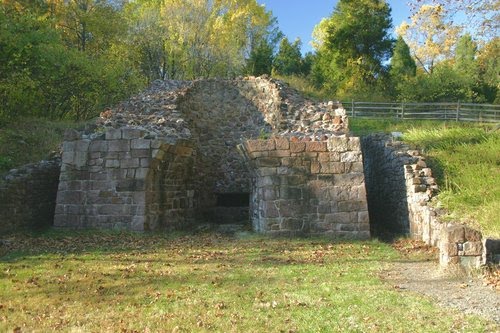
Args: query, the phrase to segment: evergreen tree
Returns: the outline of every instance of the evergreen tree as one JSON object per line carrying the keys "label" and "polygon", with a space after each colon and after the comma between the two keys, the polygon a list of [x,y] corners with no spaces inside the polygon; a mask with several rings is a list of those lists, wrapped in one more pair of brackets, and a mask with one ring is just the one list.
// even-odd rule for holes
{"label": "evergreen tree", "polygon": [[469,76],[473,77],[477,77],[478,73],[478,68],[476,58],[477,49],[477,45],[472,38],[470,34],[466,34],[459,39],[455,49],[455,69]]}
{"label": "evergreen tree", "polygon": [[300,49],[301,45],[300,39],[296,39],[292,44],[286,37],[281,40],[278,52],[274,60],[273,67],[274,71],[278,74],[285,75],[302,74],[302,58]]}
{"label": "evergreen tree", "polygon": [[393,54],[390,64],[390,70],[389,72],[392,78],[396,80],[403,79],[407,77],[412,77],[416,75],[416,64],[414,60],[411,56],[409,47],[401,36],[397,40],[394,47]]}
{"label": "evergreen tree", "polygon": [[313,67],[314,76],[323,80],[322,85],[330,89],[339,96],[351,95],[357,91],[365,91],[374,90],[377,85],[384,80],[380,80],[385,74],[384,62],[390,57],[393,43],[389,32],[392,26],[391,10],[385,0],[340,0],[337,4],[331,17],[325,19],[315,28],[316,46],[318,50],[317,60]]}
{"label": "evergreen tree", "polygon": [[273,52],[273,47],[266,40],[262,39],[256,46],[251,49],[250,56],[247,62],[247,73],[253,75],[257,76],[265,74],[271,74],[272,69],[272,65],[274,57]]}

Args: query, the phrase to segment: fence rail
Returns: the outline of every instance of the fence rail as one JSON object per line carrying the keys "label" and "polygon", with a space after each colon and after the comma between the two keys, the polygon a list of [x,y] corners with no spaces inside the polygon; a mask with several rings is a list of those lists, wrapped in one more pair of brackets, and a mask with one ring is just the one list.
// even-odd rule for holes
{"label": "fence rail", "polygon": [[500,105],[463,103],[403,103],[391,102],[385,103],[348,101],[342,103],[349,116],[353,117],[397,119],[403,120],[407,119],[420,120],[434,120],[457,121],[484,122],[500,122]]}

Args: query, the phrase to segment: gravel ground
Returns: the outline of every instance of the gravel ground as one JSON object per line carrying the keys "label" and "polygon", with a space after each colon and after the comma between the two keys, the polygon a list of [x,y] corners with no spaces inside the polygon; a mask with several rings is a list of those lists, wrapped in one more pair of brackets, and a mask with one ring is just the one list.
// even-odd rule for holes
{"label": "gravel ground", "polygon": [[453,271],[443,271],[435,260],[427,261],[408,259],[392,265],[381,273],[381,277],[402,293],[411,292],[425,295],[435,301],[441,306],[455,308],[467,314],[474,314],[494,321],[498,326],[498,330],[500,333],[500,290],[496,287],[487,284],[481,275],[472,276],[463,272]]}

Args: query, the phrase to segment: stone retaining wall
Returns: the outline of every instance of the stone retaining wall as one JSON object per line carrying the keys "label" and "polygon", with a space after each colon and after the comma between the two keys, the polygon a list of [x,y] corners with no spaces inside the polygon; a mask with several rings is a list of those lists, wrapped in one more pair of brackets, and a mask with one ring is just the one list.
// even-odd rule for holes
{"label": "stone retaining wall", "polygon": [[359,138],[336,137],[323,141],[300,141],[284,138],[274,138],[266,140],[248,140],[241,149],[247,157],[253,176],[251,207],[251,217],[255,231],[276,235],[322,235],[361,239],[370,238],[368,212],[366,198],[361,150]]}
{"label": "stone retaining wall", "polygon": [[399,235],[409,235],[413,238],[422,240],[428,244],[440,248],[440,265],[459,264],[466,267],[476,267],[489,261],[498,261],[498,241],[483,239],[481,233],[464,225],[460,225],[450,222],[444,222],[440,219],[441,211],[429,204],[437,194],[438,187],[432,174],[432,170],[428,167],[424,156],[418,151],[387,135],[375,134],[363,138],[362,145],[365,158],[365,170],[368,202],[372,231],[375,236],[384,236],[386,232],[392,233],[395,229]]}
{"label": "stone retaining wall", "polygon": [[60,162],[60,158],[47,161],[42,161],[35,164],[30,164],[17,169],[11,170],[0,183],[0,233],[5,233],[26,228],[38,228],[52,225],[54,213],[59,176]]}

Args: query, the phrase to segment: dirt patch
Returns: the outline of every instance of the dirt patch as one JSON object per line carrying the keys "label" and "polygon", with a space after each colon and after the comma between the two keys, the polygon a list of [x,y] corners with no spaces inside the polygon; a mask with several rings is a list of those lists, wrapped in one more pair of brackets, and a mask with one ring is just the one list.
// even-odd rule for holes
{"label": "dirt patch", "polygon": [[393,245],[402,254],[404,259],[394,264],[381,272],[381,277],[402,293],[410,292],[424,295],[436,302],[441,306],[454,308],[467,314],[474,314],[491,320],[500,326],[500,288],[499,279],[500,273],[498,267],[472,273],[466,273],[460,270],[444,270],[440,268],[436,255],[436,250],[416,241],[399,241]]}

